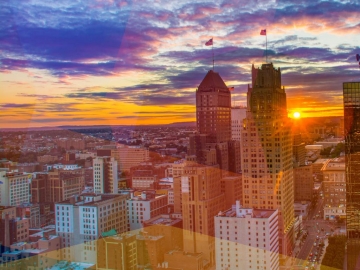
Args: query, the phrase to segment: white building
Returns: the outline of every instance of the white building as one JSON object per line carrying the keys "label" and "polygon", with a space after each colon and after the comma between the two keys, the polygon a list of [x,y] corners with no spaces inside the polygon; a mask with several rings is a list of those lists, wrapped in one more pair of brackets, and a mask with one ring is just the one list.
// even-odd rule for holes
{"label": "white building", "polygon": [[238,200],[234,206],[229,210],[225,212],[220,212],[215,218],[215,243],[216,269],[220,270],[231,269],[258,269],[262,270],[279,269],[279,261],[278,210],[253,209],[249,208],[242,208]]}
{"label": "white building", "polygon": [[243,121],[246,117],[246,107],[232,107],[231,110],[231,139],[234,140],[241,141],[241,133],[242,123]]}
{"label": "white building", "polygon": [[143,228],[143,222],[149,219],[159,215],[168,213],[168,195],[159,195],[154,192],[156,191],[143,191],[141,195],[137,196],[131,195],[132,197],[127,200],[127,212],[128,216],[129,230],[134,230]]}
{"label": "white building", "polygon": [[112,157],[96,157],[93,161],[93,173],[94,193],[109,193],[118,194],[118,178],[117,161]]}
{"label": "white building", "polygon": [[0,206],[17,206],[21,204],[30,202],[30,183],[32,178],[32,174],[15,172],[10,172],[6,169],[0,169]]}
{"label": "white building", "polygon": [[97,240],[102,233],[114,229],[119,234],[123,233],[127,231],[127,225],[126,202],[127,196],[118,194],[95,194],[83,194],[79,196],[72,197],[71,199],[55,204],[55,211],[56,231],[57,235],[62,237],[62,242],[63,254],[62,259],[70,261],[78,261],[96,263]]}

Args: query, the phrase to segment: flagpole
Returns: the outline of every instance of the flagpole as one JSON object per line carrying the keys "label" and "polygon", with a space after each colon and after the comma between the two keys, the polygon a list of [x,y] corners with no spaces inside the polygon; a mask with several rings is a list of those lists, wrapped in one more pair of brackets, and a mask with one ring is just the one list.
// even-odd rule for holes
{"label": "flagpole", "polygon": [[267,31],[265,37],[266,35],[266,63],[268,63],[267,59],[268,61],[267,54]]}
{"label": "flagpole", "polygon": [[212,38],[212,47],[213,61],[213,72],[214,70],[214,56],[213,45],[214,41],[213,40],[213,36]]}

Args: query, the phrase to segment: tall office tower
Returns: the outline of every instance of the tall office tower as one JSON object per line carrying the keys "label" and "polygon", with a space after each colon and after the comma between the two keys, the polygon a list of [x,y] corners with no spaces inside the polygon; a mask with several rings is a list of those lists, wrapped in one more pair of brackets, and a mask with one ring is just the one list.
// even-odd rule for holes
{"label": "tall office tower", "polygon": [[241,141],[241,132],[243,121],[246,117],[246,113],[247,109],[246,107],[232,107],[231,110],[231,138],[232,140]]}
{"label": "tall office tower", "polygon": [[112,157],[96,157],[93,161],[93,187],[95,193],[109,193],[118,194],[118,175],[117,164],[116,160]]}
{"label": "tall office tower", "polygon": [[263,64],[260,68],[256,69],[252,66],[252,87],[248,86],[247,101],[247,116],[243,124],[241,149],[242,155],[243,189],[243,197],[244,207],[248,208],[265,209],[279,209],[279,249],[281,253],[286,255],[291,253],[293,248],[294,236],[293,228],[294,220],[294,214],[293,163],[291,124],[287,115],[287,110],[285,89],[281,85],[281,76],[280,69],[275,69],[272,63],[268,64]]}
{"label": "tall office tower", "polygon": [[210,70],[200,84],[196,92],[196,102],[197,124],[197,129],[200,134],[206,134],[210,135],[210,142],[216,143],[229,141],[231,138],[231,95],[229,90],[220,76],[220,75],[212,70]]}
{"label": "tall office tower", "polygon": [[221,193],[220,172],[217,165],[212,167],[194,163],[190,163],[184,168],[184,172],[181,178],[182,202],[183,230],[184,228],[183,237],[184,251],[192,253],[203,253],[205,259],[213,266],[215,262],[214,245],[214,217],[220,210],[224,209],[225,195]]}
{"label": "tall office tower", "polygon": [[55,204],[55,212],[56,220],[55,222],[57,235],[62,238],[63,260],[73,261],[71,260],[96,263],[97,240],[103,233],[114,229],[119,235],[127,231],[127,222],[126,203],[127,195],[113,194],[97,194],[90,193],[79,196],[74,196],[67,200]]}
{"label": "tall office tower", "polygon": [[360,180],[359,182],[360,174],[360,82],[344,82],[343,87],[344,113],[345,152],[346,190],[346,212],[347,236],[348,240],[347,245],[347,270],[360,269]]}
{"label": "tall office tower", "polygon": [[29,203],[31,198],[30,191],[30,182],[32,177],[31,174],[16,172],[10,172],[6,169],[0,169],[0,206],[16,206],[25,203]]}

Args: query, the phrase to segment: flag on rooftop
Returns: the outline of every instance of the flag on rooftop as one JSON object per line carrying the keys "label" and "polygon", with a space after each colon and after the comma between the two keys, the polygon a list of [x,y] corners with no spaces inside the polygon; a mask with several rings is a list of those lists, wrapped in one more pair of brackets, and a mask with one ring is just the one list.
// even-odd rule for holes
{"label": "flag on rooftop", "polygon": [[212,38],[204,44],[207,46],[209,46],[213,45],[213,38]]}
{"label": "flag on rooftop", "polygon": [[266,29],[262,29],[260,33],[260,35],[266,35]]}
{"label": "flag on rooftop", "polygon": [[229,87],[228,89],[231,91],[235,90],[234,89],[234,87]]}

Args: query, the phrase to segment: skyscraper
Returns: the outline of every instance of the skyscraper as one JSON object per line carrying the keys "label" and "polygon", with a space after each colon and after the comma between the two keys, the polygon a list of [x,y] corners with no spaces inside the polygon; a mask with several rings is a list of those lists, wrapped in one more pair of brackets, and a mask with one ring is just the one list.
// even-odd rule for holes
{"label": "skyscraper", "polygon": [[294,200],[292,160],[292,144],[291,125],[287,115],[287,110],[285,89],[281,85],[281,74],[280,69],[275,69],[272,63],[268,64],[263,64],[260,68],[256,69],[252,66],[252,87],[248,86],[247,101],[247,116],[243,123],[241,150],[243,181],[243,201],[244,207],[260,209],[279,209],[279,249],[282,254],[291,254],[293,246]]}
{"label": "skyscraper", "polygon": [[347,245],[347,269],[350,270],[360,268],[360,204],[360,134],[360,82],[343,82],[344,118],[345,148],[346,194],[346,222],[348,242]]}
{"label": "skyscraper", "polygon": [[210,70],[200,84],[196,92],[196,103],[197,129],[200,134],[206,134],[210,135],[210,142],[215,143],[226,142],[231,140],[231,97],[229,89],[225,84],[220,75],[212,70]]}

